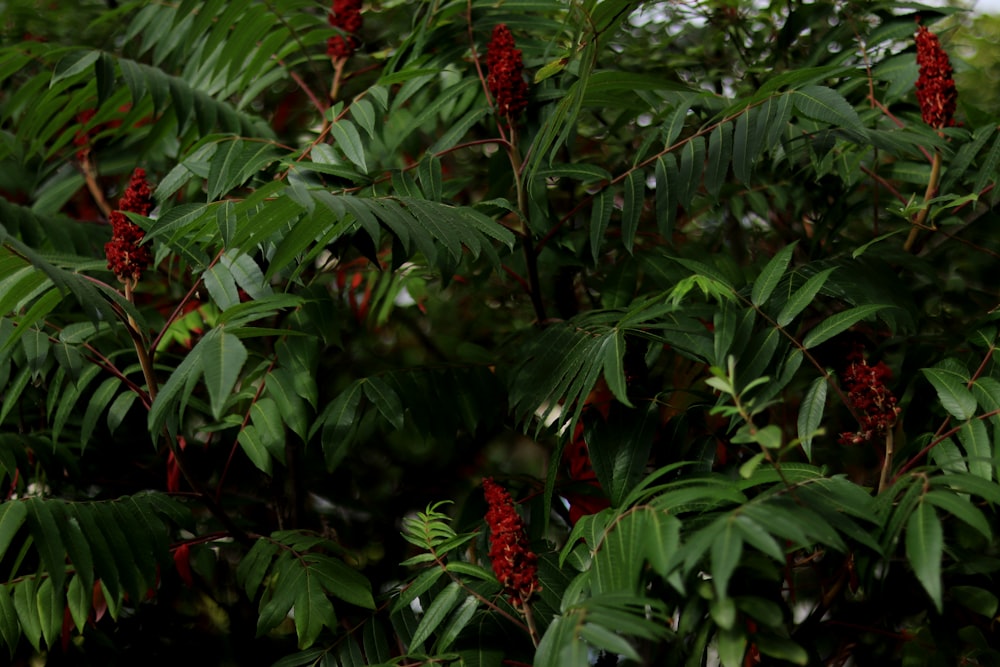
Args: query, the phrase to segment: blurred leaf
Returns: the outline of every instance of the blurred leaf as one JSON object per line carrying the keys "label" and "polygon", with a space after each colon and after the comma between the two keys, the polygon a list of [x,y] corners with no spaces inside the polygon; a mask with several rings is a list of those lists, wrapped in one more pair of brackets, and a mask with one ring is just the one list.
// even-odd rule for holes
{"label": "blurred leaf", "polygon": [[940,520],[931,504],[926,502],[920,502],[908,519],[905,538],[906,556],[917,578],[940,613],[943,604],[942,595],[941,562],[943,554],[943,532]]}

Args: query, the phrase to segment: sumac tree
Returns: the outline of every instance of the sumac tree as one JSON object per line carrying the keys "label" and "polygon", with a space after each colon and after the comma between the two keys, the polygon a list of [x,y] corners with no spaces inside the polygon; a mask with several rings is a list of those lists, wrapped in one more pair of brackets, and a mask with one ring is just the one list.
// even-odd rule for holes
{"label": "sumac tree", "polygon": [[948,29],[964,19],[954,11],[893,2],[631,2],[620,0],[446,0],[438,3],[266,0],[79,3],[73,10],[25,0],[3,4],[0,93],[0,645],[17,665],[43,654],[51,664],[132,664],[143,661],[294,665],[510,665],[997,664],[1000,468],[996,198],[1000,144],[996,111],[974,107],[954,84]]}

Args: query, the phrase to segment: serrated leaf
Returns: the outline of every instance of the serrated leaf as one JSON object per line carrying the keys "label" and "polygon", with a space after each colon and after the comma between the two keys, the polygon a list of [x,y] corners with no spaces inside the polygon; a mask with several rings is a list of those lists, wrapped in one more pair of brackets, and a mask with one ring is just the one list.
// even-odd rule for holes
{"label": "serrated leaf", "polygon": [[992,444],[985,423],[981,420],[973,419],[963,423],[958,432],[958,439],[965,451],[968,461],[968,468],[970,473],[987,480],[992,480],[993,464]]}
{"label": "serrated leaf", "polygon": [[815,85],[809,85],[791,92],[794,105],[805,116],[863,134],[865,130],[863,123],[855,110],[840,93],[828,87]]}
{"label": "serrated leaf", "polygon": [[330,131],[335,140],[336,144],[348,159],[364,173],[368,172],[365,156],[364,146],[357,129],[352,122],[342,119],[330,125]]}
{"label": "serrated leaf", "polygon": [[822,421],[828,389],[826,378],[818,377],[813,381],[800,404],[797,425],[797,431],[800,442],[807,459],[811,461],[811,447],[813,435],[818,429]]}
{"label": "serrated leaf", "polygon": [[915,575],[940,613],[942,609],[941,561],[943,553],[943,532],[940,520],[931,504],[927,502],[920,502],[908,519],[905,540],[907,558],[910,563]]}
{"label": "serrated leaf", "polygon": [[925,376],[934,387],[942,406],[955,418],[964,421],[971,419],[977,408],[977,402],[975,397],[966,385],[968,378],[964,375],[957,373],[953,368],[938,366],[939,367],[921,369]]}
{"label": "serrated leaf", "polygon": [[366,132],[370,138],[375,139],[375,129],[376,117],[374,107],[371,102],[362,98],[354,101],[351,105],[350,110],[352,117]]}

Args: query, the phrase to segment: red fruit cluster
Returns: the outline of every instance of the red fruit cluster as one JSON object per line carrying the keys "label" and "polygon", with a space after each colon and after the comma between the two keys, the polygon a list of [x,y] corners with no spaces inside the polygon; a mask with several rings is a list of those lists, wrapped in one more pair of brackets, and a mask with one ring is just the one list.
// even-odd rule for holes
{"label": "red fruit cluster", "polygon": [[956,107],[957,93],[953,77],[953,71],[947,54],[941,46],[937,36],[921,24],[915,37],[919,70],[919,76],[916,86],[916,92],[923,120],[931,127],[938,129],[954,125],[954,115]]}
{"label": "red fruit cluster", "polygon": [[537,557],[528,547],[527,538],[523,522],[517,513],[512,498],[508,492],[489,477],[483,480],[484,495],[488,505],[486,520],[491,532],[490,537],[491,548],[489,553],[494,573],[502,585],[512,604],[516,607],[523,605],[533,593],[541,589],[537,574]]}
{"label": "red fruit cluster", "polygon": [[144,169],[136,168],[133,173],[129,185],[119,202],[118,209],[110,214],[110,222],[112,226],[112,240],[104,246],[108,262],[108,268],[114,272],[123,283],[129,280],[139,280],[143,271],[152,262],[152,256],[148,247],[140,244],[144,236],[144,231],[128,219],[124,212],[131,212],[146,216],[152,209],[154,204]]}
{"label": "red fruit cluster", "polygon": [[333,59],[337,59],[350,57],[359,45],[359,40],[355,35],[361,30],[363,20],[361,13],[362,0],[334,0],[328,19],[329,25],[347,34],[340,34],[330,37],[327,42],[327,53]]}
{"label": "red fruit cluster", "polygon": [[842,433],[839,438],[840,443],[846,445],[855,445],[870,441],[874,435],[884,436],[895,423],[900,410],[896,405],[897,399],[887,387],[886,382],[891,379],[892,373],[883,361],[870,366],[863,355],[863,351],[859,345],[848,356],[849,364],[843,375],[842,381],[847,391],[847,399],[857,414],[860,427],[858,431]]}
{"label": "red fruit cluster", "polygon": [[499,24],[494,28],[487,52],[487,86],[495,101],[496,110],[499,115],[512,118],[527,106],[527,86],[522,75],[523,67],[521,51],[515,48],[515,43],[512,35],[506,24]]}

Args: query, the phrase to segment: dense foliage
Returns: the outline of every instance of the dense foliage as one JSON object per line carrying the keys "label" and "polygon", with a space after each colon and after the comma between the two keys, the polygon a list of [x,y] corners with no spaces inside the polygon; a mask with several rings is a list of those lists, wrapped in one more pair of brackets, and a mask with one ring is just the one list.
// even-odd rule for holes
{"label": "dense foliage", "polygon": [[953,80],[977,80],[949,48],[953,11],[892,2],[631,2],[623,0],[361,1],[265,0],[80,3],[70,12],[26,0],[4,3],[0,68],[0,530],[0,649],[20,665],[40,654],[50,664],[143,664],[414,665],[999,665],[1000,417],[996,208],[1000,152],[997,109],[981,108]]}

